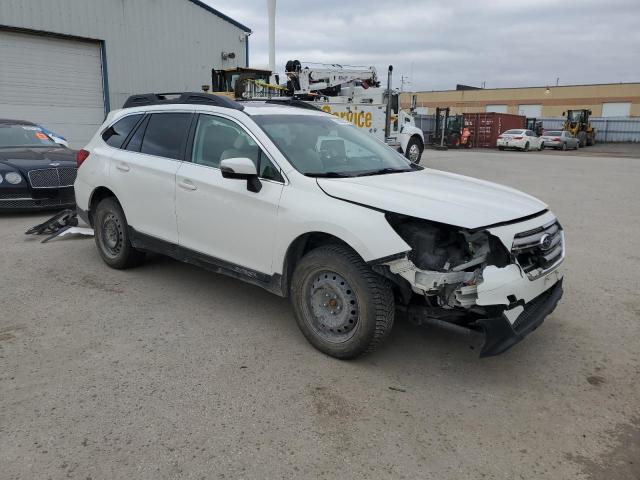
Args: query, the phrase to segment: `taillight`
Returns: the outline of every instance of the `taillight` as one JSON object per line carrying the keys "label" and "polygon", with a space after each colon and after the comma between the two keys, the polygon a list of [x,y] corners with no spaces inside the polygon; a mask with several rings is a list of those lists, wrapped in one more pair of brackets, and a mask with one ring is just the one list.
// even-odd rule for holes
{"label": "taillight", "polygon": [[520,140],[524,138],[525,137],[519,136],[515,137],[513,137],[513,139],[518,140]]}
{"label": "taillight", "polygon": [[497,137],[499,138],[497,139],[501,139],[505,138],[501,135]]}
{"label": "taillight", "polygon": [[559,137],[555,137],[554,136],[553,141],[561,141],[561,138]]}
{"label": "taillight", "polygon": [[77,168],[79,168],[82,164],[88,157],[90,153],[89,151],[82,149],[77,152],[76,156]]}

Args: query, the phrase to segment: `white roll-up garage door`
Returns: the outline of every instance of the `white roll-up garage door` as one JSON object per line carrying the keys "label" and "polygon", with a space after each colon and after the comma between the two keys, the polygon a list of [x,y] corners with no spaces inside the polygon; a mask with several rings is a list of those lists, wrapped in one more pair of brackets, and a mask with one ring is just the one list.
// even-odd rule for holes
{"label": "white roll-up garage door", "polygon": [[542,104],[523,104],[518,106],[518,114],[526,117],[535,118],[540,118],[542,115]]}
{"label": "white roll-up garage door", "polygon": [[105,116],[102,76],[101,47],[100,43],[60,38],[51,36],[0,30],[0,117],[33,121],[67,138],[71,146],[78,148],[86,144],[102,122]]}

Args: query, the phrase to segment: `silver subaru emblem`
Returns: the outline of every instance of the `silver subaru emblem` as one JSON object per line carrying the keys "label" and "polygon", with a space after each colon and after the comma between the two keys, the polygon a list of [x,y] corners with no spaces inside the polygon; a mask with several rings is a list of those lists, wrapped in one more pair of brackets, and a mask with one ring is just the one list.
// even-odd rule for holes
{"label": "silver subaru emblem", "polygon": [[547,233],[542,236],[539,241],[539,245],[542,250],[548,250],[551,246],[552,241],[552,237],[551,235]]}
{"label": "silver subaru emblem", "polygon": [[52,162],[54,163],[50,163],[50,166],[55,167],[59,166],[61,164],[57,162]]}

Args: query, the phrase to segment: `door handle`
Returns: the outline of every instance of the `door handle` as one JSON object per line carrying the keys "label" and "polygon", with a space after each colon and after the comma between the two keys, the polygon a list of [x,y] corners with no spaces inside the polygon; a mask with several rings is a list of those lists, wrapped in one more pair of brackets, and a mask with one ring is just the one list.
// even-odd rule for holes
{"label": "door handle", "polygon": [[130,171],[130,167],[126,164],[124,163],[120,163],[116,165],[116,167],[117,169],[123,172],[127,172]]}
{"label": "door handle", "polygon": [[187,180],[183,180],[178,182],[178,186],[186,190],[188,190],[192,191],[197,190],[197,186],[192,183],[191,181]]}

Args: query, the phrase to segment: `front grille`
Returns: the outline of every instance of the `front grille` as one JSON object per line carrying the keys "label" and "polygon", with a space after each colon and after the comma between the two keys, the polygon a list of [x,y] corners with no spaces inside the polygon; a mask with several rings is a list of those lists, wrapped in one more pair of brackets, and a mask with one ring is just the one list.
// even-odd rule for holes
{"label": "front grille", "polygon": [[518,262],[527,275],[530,280],[538,278],[556,267],[564,259],[564,235],[561,225],[555,220],[541,227],[516,234],[513,242],[512,251]]}
{"label": "front grille", "polygon": [[69,206],[76,205],[73,196],[62,196],[64,197],[50,198],[43,198],[37,199],[25,197],[24,198],[6,199],[0,199],[0,210],[7,209],[20,209],[43,208],[49,208]]}
{"label": "front grille", "polygon": [[56,188],[73,186],[77,172],[77,168],[73,167],[64,167],[60,168],[52,168],[33,170],[29,171],[28,174],[29,182],[33,188]]}

